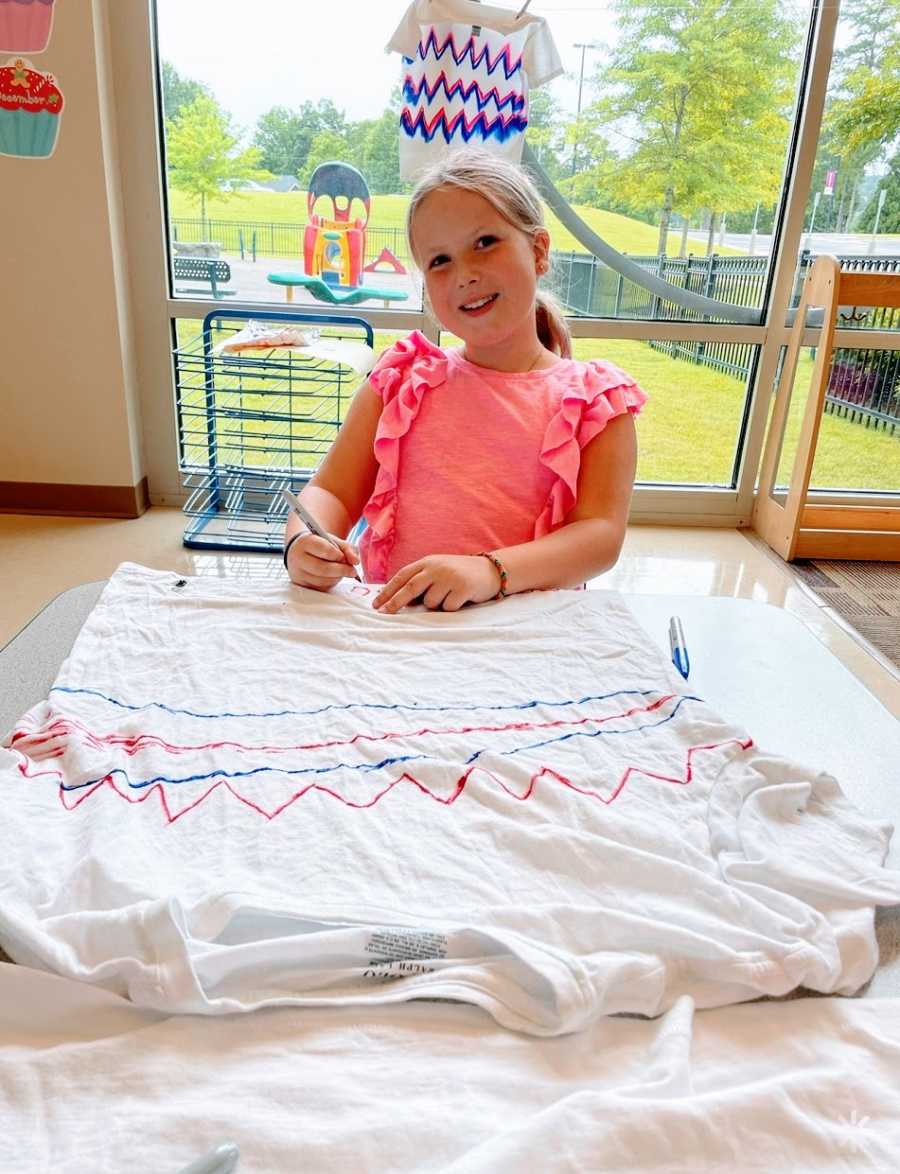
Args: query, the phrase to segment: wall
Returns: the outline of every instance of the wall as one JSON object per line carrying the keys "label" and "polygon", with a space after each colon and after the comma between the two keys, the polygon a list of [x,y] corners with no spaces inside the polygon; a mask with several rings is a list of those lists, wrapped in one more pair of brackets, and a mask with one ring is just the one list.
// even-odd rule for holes
{"label": "wall", "polygon": [[113,86],[105,3],[100,0],[64,0],[57,4],[52,38],[45,52],[32,56],[34,66],[57,77],[65,102],[56,152],[47,160],[0,157],[0,414],[0,509],[134,516],[144,508],[145,501],[127,269],[124,245]]}

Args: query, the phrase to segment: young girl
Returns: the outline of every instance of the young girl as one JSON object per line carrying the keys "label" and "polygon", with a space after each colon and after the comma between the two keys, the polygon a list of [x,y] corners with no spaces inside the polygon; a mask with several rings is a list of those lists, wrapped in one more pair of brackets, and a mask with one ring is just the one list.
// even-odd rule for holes
{"label": "young girl", "polygon": [[[466,150],[451,155],[422,179],[410,201],[406,227],[412,254],[422,270],[430,308],[444,329],[463,339],[462,349],[442,349],[417,332],[386,350],[357,394],[328,456],[299,497],[327,531],[334,534],[341,553],[291,515],[286,532],[285,563],[293,583],[322,590],[351,575],[361,556],[367,582],[383,584],[372,605],[390,614],[415,601],[447,611],[517,592],[578,585],[614,565],[623,541],[635,471],[636,445],[633,418],[647,397],[628,376],[608,362],[572,360],[569,332],[555,304],[537,289],[538,277],[549,269],[549,241],[536,188],[520,168],[483,151]],[[368,522],[358,552],[344,538],[361,515]]]}

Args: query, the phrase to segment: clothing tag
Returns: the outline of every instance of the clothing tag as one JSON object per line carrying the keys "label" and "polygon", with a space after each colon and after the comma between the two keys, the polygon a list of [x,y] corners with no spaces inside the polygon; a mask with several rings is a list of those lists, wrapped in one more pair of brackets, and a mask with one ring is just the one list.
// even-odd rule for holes
{"label": "clothing tag", "polygon": [[432,972],[435,968],[424,961],[447,957],[448,939],[444,934],[422,931],[393,928],[373,931],[365,947],[366,952],[375,955],[370,966],[364,971],[364,977],[386,981]]}

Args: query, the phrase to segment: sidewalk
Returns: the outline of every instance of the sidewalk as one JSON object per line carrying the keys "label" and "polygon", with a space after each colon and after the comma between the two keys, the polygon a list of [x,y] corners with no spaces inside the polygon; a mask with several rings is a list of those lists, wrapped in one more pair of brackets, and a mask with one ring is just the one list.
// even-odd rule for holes
{"label": "sidewalk", "polygon": [[[805,233],[801,245],[815,255],[826,253],[838,256],[867,256],[873,239],[869,234],[858,234],[813,233],[808,239]],[[900,235],[878,235],[871,256],[900,256]],[[751,234],[726,232],[722,240],[722,245],[749,253]],[[754,255],[768,255],[771,251],[772,235],[758,233],[755,242]],[[689,241],[704,243],[704,250],[709,234],[704,231],[693,231],[689,233]],[[713,252],[719,246],[717,234]]]}

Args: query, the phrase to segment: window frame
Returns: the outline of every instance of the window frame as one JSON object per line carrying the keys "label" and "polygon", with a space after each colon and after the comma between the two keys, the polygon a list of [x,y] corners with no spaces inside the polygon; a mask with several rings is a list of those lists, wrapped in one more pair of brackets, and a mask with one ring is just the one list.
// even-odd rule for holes
{"label": "window frame", "polygon": [[[172,298],[169,287],[169,250],[163,170],[162,115],[158,76],[155,0],[106,0],[117,102],[119,161],[124,200],[131,304],[140,395],[145,469],[152,504],[181,506],[186,499],[179,472],[171,353],[176,319],[202,319],[218,301]],[[840,8],[839,0],[811,0],[806,51],[798,89],[798,108],[786,161],[787,180],[775,233],[763,322],[756,326],[687,322],[571,317],[568,321],[573,338],[700,341],[744,343],[758,346],[754,383],[746,392],[745,409],[738,439],[735,487],[636,485],[630,518],[633,522],[747,527],[750,523],[770,399],[781,350],[790,336],[786,324],[802,237],[805,208],[811,185]],[[365,314],[375,330],[418,331],[438,343],[441,327],[425,310],[366,309]],[[896,504],[896,493],[811,492],[817,503]],[[865,331],[866,348],[900,350],[897,333]],[[862,331],[837,330],[834,346],[858,347]],[[235,310],[258,311],[263,305],[234,299],[227,304]],[[816,331],[808,331],[811,346],[815,344]]]}

